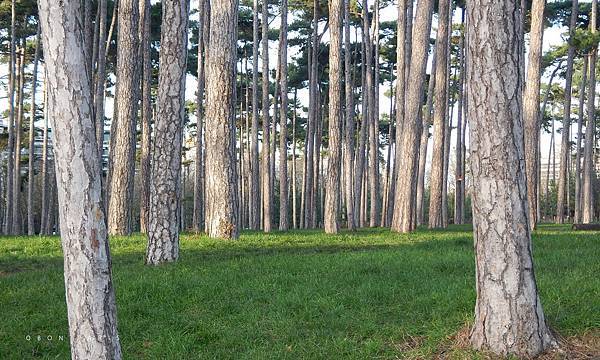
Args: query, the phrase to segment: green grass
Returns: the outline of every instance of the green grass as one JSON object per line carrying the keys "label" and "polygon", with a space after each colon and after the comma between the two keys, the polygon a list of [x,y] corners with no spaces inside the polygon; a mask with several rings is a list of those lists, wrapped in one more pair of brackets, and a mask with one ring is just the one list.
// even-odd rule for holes
{"label": "green grass", "polygon": [[[401,235],[378,229],[328,236],[316,231],[265,234],[245,232],[238,241],[219,241],[192,235],[182,235],[180,262],[158,267],[143,266],[145,238],[141,236],[111,239],[121,343],[125,358],[187,359],[204,358],[256,359],[421,358],[430,358],[443,349],[457,331],[472,322],[475,297],[474,284],[474,265],[471,228],[454,226],[445,231],[420,230],[412,235]],[[60,243],[58,238],[21,238],[0,238],[0,359],[40,358],[68,358],[69,350]],[[571,232],[568,227],[543,226],[534,236],[534,257],[541,296],[548,321],[562,335],[571,336],[597,332],[600,326],[600,233]],[[478,357],[475,353],[454,353],[455,358]]]}

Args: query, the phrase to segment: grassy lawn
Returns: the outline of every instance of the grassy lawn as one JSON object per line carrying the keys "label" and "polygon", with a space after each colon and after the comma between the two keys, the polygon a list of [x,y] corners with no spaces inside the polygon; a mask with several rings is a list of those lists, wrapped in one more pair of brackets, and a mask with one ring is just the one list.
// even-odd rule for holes
{"label": "grassy lawn", "polygon": [[[121,343],[125,358],[187,359],[204,358],[256,359],[431,358],[443,353],[455,358],[477,358],[481,356],[451,346],[454,334],[472,322],[475,297],[474,265],[471,228],[454,226],[445,231],[420,230],[412,235],[399,235],[383,229],[363,230],[331,237],[317,231],[264,234],[245,232],[239,241],[226,242],[190,235],[182,235],[180,262],[155,268],[144,266],[145,237],[141,236],[111,239]],[[58,238],[5,238],[0,239],[0,359],[43,358],[68,358],[69,350],[60,243]],[[543,226],[534,236],[534,257],[539,288],[548,321],[562,336],[586,336],[598,341],[600,335],[600,232],[572,232],[568,226]]]}

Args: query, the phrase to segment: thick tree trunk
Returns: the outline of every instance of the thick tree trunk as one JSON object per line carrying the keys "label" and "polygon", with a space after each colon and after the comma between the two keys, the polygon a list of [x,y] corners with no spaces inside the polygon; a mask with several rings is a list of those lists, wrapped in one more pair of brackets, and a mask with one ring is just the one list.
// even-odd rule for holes
{"label": "thick tree trunk", "polygon": [[447,96],[447,72],[448,68],[447,64],[448,52],[448,20],[449,16],[448,7],[448,0],[440,0],[439,4],[438,27],[436,39],[436,50],[437,61],[435,71],[435,94],[433,124],[433,155],[431,168],[430,191],[429,218],[429,228],[440,228],[444,227],[442,212],[443,201],[442,203],[444,172],[445,138],[450,134],[446,134],[447,122],[447,115],[446,106],[448,101]]}
{"label": "thick tree trunk", "polygon": [[325,205],[324,218],[325,232],[329,234],[336,234],[339,230],[340,185],[341,155],[342,99],[342,81],[341,77],[342,67],[341,51],[342,33],[342,22],[343,0],[334,0],[329,3],[330,31],[329,76],[329,132],[328,167],[326,183]]}
{"label": "thick tree trunk", "polygon": [[[235,118],[234,114],[235,94],[236,33],[237,29],[237,0],[211,0],[210,33],[206,73],[207,93],[206,129],[206,184],[207,230],[209,237],[229,239],[234,239],[238,237],[237,183],[237,179],[235,159]],[[268,155],[268,146],[265,151]]]}
{"label": "thick tree trunk", "polygon": [[279,230],[286,231],[289,229],[289,203],[287,158],[288,153],[287,136],[287,122],[288,100],[288,77],[287,54],[287,48],[288,44],[287,37],[287,0],[282,0],[281,13],[281,23],[280,62],[281,109],[280,118],[280,154],[279,165],[280,187],[280,210],[279,214],[280,218],[279,226]]}
{"label": "thick tree trunk", "polygon": [[141,134],[140,175],[140,232],[145,234],[148,232],[150,185],[151,118],[152,116],[151,93],[152,73],[151,61],[150,32],[151,27],[150,8],[151,7],[150,0],[140,0],[140,23],[139,28],[140,50],[140,58],[142,59],[141,94]]}
{"label": "thick tree trunk", "polygon": [[541,59],[543,32],[543,16],[545,0],[533,0],[532,11],[532,22],[531,26],[527,78],[523,101],[523,117],[525,133],[525,155],[527,175],[527,183],[529,207],[529,214],[530,228],[535,229],[536,225],[537,199],[537,179],[538,175],[537,164],[537,150],[539,141],[540,121],[540,111],[539,106]]}
{"label": "thick tree trunk", "polygon": [[394,214],[392,224],[392,231],[406,233],[414,230],[416,225],[416,218],[415,213],[417,173],[419,155],[418,151],[422,128],[422,123],[419,117],[419,109],[422,103],[429,39],[433,9],[433,0],[419,0],[413,33],[413,46],[410,65],[412,78],[408,85],[405,122],[403,128],[403,135],[401,143],[401,158],[398,164],[399,169],[396,188]]}
{"label": "thick tree trunk", "polygon": [[82,5],[76,0],[57,2],[49,0],[40,0],[38,4],[43,37],[44,55],[47,71],[49,117],[53,120],[54,150],[56,165],[62,246],[64,257],[64,274],[72,359],[121,359],[121,351],[117,330],[115,295],[112,281],[110,253],[102,203],[99,156],[94,135],[90,78],[85,66],[84,38],[77,17]]}
{"label": "thick tree trunk", "polygon": [[135,0],[121,0],[118,21],[118,38],[116,75],[117,79],[115,105],[118,110],[113,119],[115,123],[114,130],[111,134],[111,162],[110,191],[108,195],[108,231],[110,235],[128,235],[132,232],[130,226],[133,195],[130,190],[133,185],[135,168],[136,121],[138,114],[139,84],[139,70],[138,61],[134,61],[139,55],[139,3]]}
{"label": "thick tree trunk", "polygon": [[575,209],[573,222],[577,224],[581,222],[582,213],[581,200],[581,182],[582,178],[581,169],[581,157],[582,153],[581,149],[583,132],[582,134],[585,98],[588,69],[588,55],[583,56],[582,77],[579,87],[579,104],[578,111],[577,134],[576,150],[575,183]]}
{"label": "thick tree trunk", "polygon": [[571,152],[570,135],[571,119],[570,121],[571,111],[572,83],[573,69],[573,65],[575,53],[575,45],[572,43],[576,26],[578,11],[578,0],[573,0],[572,7],[569,35],[570,40],[567,58],[567,64],[565,90],[564,109],[560,158],[560,169],[557,199],[556,223],[560,224],[564,223],[565,215],[564,211],[569,179],[568,172],[568,164]]}
{"label": "thick tree trunk", "polygon": [[181,171],[182,131],[185,109],[185,80],[187,65],[187,29],[189,6],[188,0],[174,0],[163,4],[162,16],[161,49],[159,60],[159,69],[157,108],[155,123],[155,135],[152,154],[150,188],[150,207],[148,233],[148,244],[146,252],[146,264],[154,265],[178,260],[179,251],[179,204],[181,200]]}
{"label": "thick tree trunk", "polygon": [[487,0],[472,0],[468,5],[468,64],[467,72],[469,112],[468,117],[471,121],[471,164],[473,176],[473,200],[476,261],[477,296],[474,326],[471,333],[471,343],[476,349],[489,351],[502,356],[533,357],[556,344],[546,324],[536,285],[531,250],[531,236],[528,220],[527,190],[525,176],[523,129],[521,118],[523,78],[519,70],[523,37],[519,23],[521,14],[516,0],[491,1]]}
{"label": "thick tree trunk", "polygon": [[41,30],[38,22],[38,26],[35,43],[35,49],[32,85],[29,126],[28,167],[28,188],[27,205],[28,219],[27,223],[28,235],[31,236],[35,234],[34,211],[33,206],[34,176],[34,155],[35,157],[34,149],[36,110],[37,110],[36,103],[37,78],[38,70],[38,62],[40,51],[40,42]]}
{"label": "thick tree trunk", "polygon": [[262,9],[262,94],[262,125],[263,133],[261,154],[262,152],[262,198],[263,220],[263,228],[264,232],[271,232],[272,228],[272,195],[271,180],[270,133],[270,120],[269,111],[270,107],[269,90],[269,75],[268,20],[268,2],[263,0]]}
{"label": "thick tree trunk", "polygon": [[[594,149],[595,117],[595,99],[596,85],[595,72],[598,49],[596,45],[592,51],[590,57],[587,109],[588,119],[586,127],[583,160],[582,195],[581,205],[582,209],[581,214],[583,223],[589,223],[593,222],[594,216],[594,181],[595,177],[594,156],[593,157]],[[592,33],[596,33],[597,13],[597,0],[592,0],[591,29]]]}

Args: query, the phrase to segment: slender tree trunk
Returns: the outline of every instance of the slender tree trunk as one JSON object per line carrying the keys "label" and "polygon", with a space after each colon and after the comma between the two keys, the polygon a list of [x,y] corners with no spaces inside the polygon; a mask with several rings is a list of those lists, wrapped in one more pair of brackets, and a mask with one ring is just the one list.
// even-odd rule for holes
{"label": "slender tree trunk", "polygon": [[531,251],[531,235],[529,226],[523,138],[523,126],[521,122],[522,90],[523,78],[519,70],[523,37],[521,30],[519,4],[514,0],[493,1],[485,0],[472,0],[467,6],[469,32],[467,80],[469,84],[467,96],[470,104],[468,117],[471,121],[471,162],[474,186],[473,198],[476,262],[477,296],[475,311],[475,321],[471,334],[471,343],[477,349],[490,351],[501,356],[534,357],[556,343],[545,322],[535,280]]}
{"label": "slender tree trunk", "polygon": [[174,0],[163,4],[162,15],[161,50],[159,60],[159,69],[157,109],[155,124],[155,138],[153,144],[150,186],[150,214],[148,230],[148,244],[146,252],[146,264],[155,265],[178,260],[179,251],[179,204],[181,200],[181,170],[182,132],[185,110],[184,98],[187,63],[187,29],[189,6],[188,0]]}
{"label": "slender tree trunk", "polygon": [[133,185],[135,168],[136,121],[138,114],[139,84],[139,69],[138,62],[133,60],[139,56],[139,2],[134,0],[121,0],[118,22],[118,31],[117,64],[116,75],[117,79],[115,100],[117,111],[113,120],[115,123],[114,130],[111,134],[113,146],[111,146],[111,162],[110,191],[108,195],[108,231],[110,235],[129,235],[131,231],[130,224],[133,195],[131,189]]}
{"label": "slender tree trunk", "polygon": [[7,147],[8,151],[7,158],[6,182],[5,187],[6,191],[5,198],[6,201],[4,223],[3,222],[4,233],[8,235],[12,234],[13,210],[13,187],[14,165],[14,160],[13,156],[14,150],[14,133],[15,111],[15,101],[16,65],[16,35],[15,31],[16,17],[16,0],[11,0],[11,23],[9,77],[9,87],[8,91],[9,101],[9,114],[7,130],[8,134],[8,140]]}
{"label": "slender tree trunk", "polygon": [[448,0],[439,0],[439,6],[438,27],[436,39],[436,52],[437,60],[435,72],[435,93],[433,127],[433,155],[431,168],[429,218],[429,228],[440,228],[444,227],[442,212],[442,208],[443,204],[442,199],[443,194],[445,139],[449,134],[446,133],[447,123],[447,116],[446,105],[448,101],[447,96],[447,72],[448,68],[447,64],[448,52],[448,21],[449,17],[448,6]]}
{"label": "slender tree trunk", "polygon": [[42,152],[41,181],[41,203],[40,226],[40,234],[47,234],[46,230],[48,214],[49,200],[48,194],[49,186],[49,169],[48,162],[49,164],[48,153],[48,138],[49,134],[48,127],[49,117],[48,110],[47,87],[47,70],[45,69],[43,97],[44,105],[44,125],[43,129]]}
{"label": "slender tree trunk", "polygon": [[[582,223],[591,223],[594,218],[594,185],[595,171],[593,154],[594,150],[595,114],[595,99],[596,85],[595,72],[598,49],[596,45],[591,51],[589,68],[588,97],[587,107],[588,119],[586,127],[584,148],[583,161],[582,194]],[[592,33],[596,34],[597,12],[597,0],[592,0],[591,29]]]}
{"label": "slender tree trunk", "polygon": [[31,236],[35,234],[34,211],[33,206],[34,176],[34,157],[35,155],[34,150],[36,110],[37,110],[36,103],[37,78],[38,72],[38,62],[40,50],[40,43],[41,29],[39,24],[36,32],[35,49],[32,85],[30,110],[29,129],[29,144],[28,148],[29,152],[28,157],[28,195],[27,199],[28,217],[28,235]]}
{"label": "slender tree trunk", "polygon": [[344,0],[344,68],[345,90],[345,132],[343,142],[343,159],[346,170],[346,174],[344,188],[346,208],[347,226],[349,230],[355,230],[356,226],[355,218],[353,174],[354,152],[354,131],[355,127],[354,122],[354,104],[353,81],[351,74],[352,61],[352,56],[350,44],[350,0]]}
{"label": "slender tree trunk", "polygon": [[527,176],[526,175],[527,183],[529,207],[529,215],[530,227],[532,230],[536,228],[537,196],[537,179],[538,175],[537,164],[537,149],[539,141],[540,122],[539,95],[540,94],[541,58],[543,34],[543,16],[545,0],[533,0],[531,15],[532,22],[531,26],[527,78],[524,95],[523,117],[525,132],[525,153]]}
{"label": "slender tree trunk", "polygon": [[279,230],[286,231],[289,229],[289,207],[288,203],[289,197],[288,187],[287,160],[288,151],[287,136],[287,122],[288,100],[288,84],[287,49],[288,43],[287,36],[287,0],[282,0],[281,11],[281,21],[280,64],[281,107],[280,120],[280,154],[279,165],[280,187],[280,210],[279,215],[280,219],[279,226]]}
{"label": "slender tree trunk", "polygon": [[[374,30],[371,36],[366,28],[366,39],[370,39],[367,46],[367,66],[368,70],[367,77],[367,88],[370,98],[369,103],[371,107],[369,114],[370,150],[369,149],[371,167],[369,169],[370,173],[369,177],[370,201],[369,227],[377,227],[380,216],[380,202],[379,195],[380,191],[379,180],[379,106],[378,102],[379,84],[379,41],[378,37],[379,23],[379,0],[375,0],[374,7]],[[364,4],[367,4],[367,0],[363,0]],[[368,19],[364,22],[368,26]]]}
{"label": "slender tree trunk", "polygon": [[[217,238],[234,239],[238,237],[237,200],[237,178],[235,160],[235,118],[234,114],[235,94],[235,74],[237,30],[237,0],[211,0],[211,9],[210,40],[207,48],[208,54],[206,77],[207,89],[206,136],[206,175],[207,227],[209,236]],[[264,150],[268,154],[268,147]]]}
{"label": "slender tree trunk", "polygon": [[15,118],[14,131],[14,147],[13,151],[14,157],[14,173],[13,185],[12,218],[11,233],[14,235],[20,235],[22,230],[21,223],[21,150],[23,118],[24,108],[23,109],[24,95],[24,79],[25,75],[24,71],[25,65],[25,41],[23,40],[20,50],[18,50],[17,69],[18,72],[17,77],[18,80],[17,85],[18,86],[16,95],[17,113]]}
{"label": "slender tree trunk", "polygon": [[268,2],[263,0],[262,9],[262,101],[262,118],[263,122],[262,157],[262,186],[263,228],[264,232],[271,232],[272,228],[272,195],[271,180],[270,135],[270,120],[269,111],[270,107],[269,90],[269,75],[268,20]]}
{"label": "slender tree trunk", "polygon": [[297,188],[296,184],[297,180],[296,161],[296,115],[297,94],[297,90],[295,87],[294,92],[294,102],[292,118],[292,182],[292,220],[292,225],[294,229],[298,229],[297,198]]}
{"label": "slender tree trunk", "polygon": [[576,26],[578,11],[578,0],[573,0],[572,4],[569,41],[569,46],[567,60],[566,80],[565,89],[564,110],[561,145],[560,162],[560,169],[557,199],[556,223],[560,224],[564,223],[564,217],[565,199],[567,191],[569,179],[568,174],[568,163],[571,151],[570,140],[570,130],[571,122],[570,120],[571,110],[573,63],[575,54],[575,45],[572,43]]}
{"label": "slender tree trunk", "polygon": [[[461,30],[458,47],[458,59],[457,59],[459,68],[458,83],[458,102],[456,148],[455,189],[454,222],[454,224],[463,224],[465,220],[464,215],[465,189],[465,165],[463,162],[463,124],[464,74],[464,47],[465,43],[463,30]],[[463,8],[461,12],[461,23],[464,29],[465,8]]]}
{"label": "slender tree trunk", "polygon": [[150,168],[151,134],[151,119],[152,115],[151,94],[152,72],[151,62],[150,31],[151,27],[150,8],[151,7],[150,0],[140,0],[140,21],[139,25],[140,53],[139,59],[142,58],[141,77],[141,146],[140,165],[140,232],[146,234],[148,233],[150,185]]}
{"label": "slender tree trunk", "polygon": [[252,117],[251,146],[251,177],[249,189],[250,197],[250,202],[249,207],[250,229],[257,230],[260,226],[259,195],[260,194],[259,177],[258,133],[259,104],[258,97],[258,73],[259,23],[258,16],[259,12],[258,5],[258,0],[253,0],[253,54],[252,61],[253,65],[252,80],[252,109],[253,113]]}
{"label": "slender tree trunk", "polygon": [[328,167],[326,183],[325,206],[324,216],[325,232],[329,234],[336,234],[339,230],[340,185],[341,156],[342,98],[342,80],[341,76],[342,68],[341,48],[342,38],[342,22],[343,0],[334,0],[329,3],[330,31],[329,76],[329,148]]}
{"label": "slender tree trunk", "polygon": [[[101,162],[101,171],[103,166],[103,159],[102,161],[104,138],[104,122],[105,118],[104,101],[106,78],[106,51],[100,51],[108,47],[106,35],[107,1],[107,0],[99,0],[99,13],[98,20],[99,24],[98,33],[98,54],[94,99],[95,130],[97,146]],[[116,1],[115,3],[115,9],[117,8]],[[109,37],[108,42],[111,41]]]}
{"label": "slender tree trunk", "polygon": [[204,109],[205,73],[205,55],[206,51],[204,45],[204,32],[206,24],[209,20],[206,14],[205,9],[207,5],[205,0],[199,0],[198,9],[200,18],[200,22],[198,26],[199,33],[198,38],[198,63],[197,67],[198,81],[198,85],[196,95],[196,116],[197,120],[196,131],[195,173],[194,182],[194,197],[193,220],[193,227],[195,232],[198,233],[203,229],[203,221],[204,193],[203,182],[204,178],[203,149],[203,138],[204,128],[203,124],[204,118]]}
{"label": "slender tree trunk", "polygon": [[589,62],[587,54],[583,57],[582,78],[579,87],[579,106],[578,111],[577,134],[576,150],[575,181],[575,199],[574,223],[577,224],[581,222],[582,214],[581,197],[582,199],[581,184],[582,177],[581,170],[582,140],[583,132],[582,134],[584,108],[586,93],[585,95]]}
{"label": "slender tree trunk", "polygon": [[64,273],[72,359],[121,359],[121,351],[118,335],[114,287],[112,281],[110,252],[102,202],[99,155],[95,144],[90,77],[85,65],[84,39],[77,18],[81,5],[78,0],[66,0],[59,3],[49,0],[40,0],[38,4],[47,72],[49,116],[53,121],[54,153],[56,164],[62,247],[64,255]]}
{"label": "slender tree trunk", "polygon": [[398,165],[399,169],[396,189],[394,213],[392,224],[392,231],[405,233],[413,231],[416,226],[415,206],[416,200],[416,183],[419,154],[418,150],[422,129],[422,124],[418,113],[422,103],[424,82],[431,24],[432,20],[433,6],[433,0],[419,0],[418,4],[413,37],[413,43],[417,46],[413,46],[410,65],[412,78],[408,85],[406,108],[406,115],[401,146],[401,160]]}

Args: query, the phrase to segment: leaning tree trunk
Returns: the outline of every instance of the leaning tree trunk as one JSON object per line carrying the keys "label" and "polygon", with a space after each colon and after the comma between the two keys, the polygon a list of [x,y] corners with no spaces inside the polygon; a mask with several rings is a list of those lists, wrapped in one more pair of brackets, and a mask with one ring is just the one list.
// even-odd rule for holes
{"label": "leaning tree trunk", "polygon": [[519,5],[516,0],[491,1],[487,0],[473,0],[468,3],[468,57],[467,72],[469,112],[468,117],[471,122],[471,166],[473,177],[473,194],[474,228],[476,259],[477,298],[475,310],[475,321],[471,334],[471,343],[477,349],[490,351],[501,356],[534,357],[556,343],[546,324],[536,285],[533,267],[525,175],[523,132],[521,118],[523,78],[519,69],[522,55],[521,46],[522,37]]}
{"label": "leaning tree trunk", "polygon": [[540,121],[539,101],[540,87],[541,58],[543,34],[543,16],[545,0],[533,0],[531,14],[532,22],[531,27],[527,77],[523,101],[523,118],[525,130],[525,155],[527,175],[527,188],[529,207],[529,214],[530,228],[534,230],[536,226],[537,200],[537,179],[538,175],[537,164],[537,150],[539,141]]}
{"label": "leaning tree trunk", "polygon": [[133,194],[130,190],[133,185],[135,166],[136,122],[138,114],[139,82],[139,68],[137,58],[139,54],[138,22],[139,18],[139,5],[137,0],[121,0],[119,4],[117,62],[116,75],[117,79],[115,105],[118,110],[114,119],[115,125],[111,134],[111,172],[108,197],[108,231],[110,235],[129,235],[131,231],[130,225]]}
{"label": "leaning tree trunk", "polygon": [[329,3],[330,31],[329,81],[329,150],[328,167],[326,185],[324,221],[325,233],[334,234],[339,231],[340,183],[341,157],[342,97],[342,83],[341,74],[342,68],[341,53],[342,31],[342,22],[343,0],[334,0]]}
{"label": "leaning tree trunk", "polygon": [[447,115],[446,106],[448,101],[447,96],[447,72],[448,68],[447,63],[448,55],[449,13],[448,0],[440,0],[439,3],[438,27],[436,39],[436,50],[437,61],[435,71],[435,94],[433,128],[433,155],[431,168],[430,189],[429,220],[429,228],[443,228],[444,224],[442,215],[443,197],[445,141],[448,134],[446,134],[447,120]]}
{"label": "leaning tree trunk", "polygon": [[565,198],[567,197],[567,192],[569,179],[568,172],[569,158],[571,153],[570,134],[571,120],[570,122],[571,108],[572,86],[573,64],[575,53],[575,46],[573,43],[578,13],[578,0],[573,0],[569,33],[570,38],[567,59],[567,64],[565,90],[564,109],[560,157],[560,169],[557,199],[556,223],[560,224],[564,223]]}
{"label": "leaning tree trunk", "polygon": [[54,150],[58,191],[62,245],[64,256],[64,275],[72,359],[121,359],[121,351],[117,329],[115,294],[112,280],[110,252],[102,202],[99,153],[95,143],[90,79],[85,64],[84,40],[78,17],[82,4],[77,0],[66,0],[59,2],[51,0],[40,0],[38,4],[43,38],[45,61],[47,72],[49,117],[53,120]]}
{"label": "leaning tree trunk", "polygon": [[35,49],[33,73],[31,97],[29,130],[28,179],[28,195],[27,199],[28,219],[28,235],[31,236],[35,234],[34,212],[33,207],[34,174],[34,149],[36,109],[36,93],[37,85],[38,63],[40,48],[40,41],[41,31],[39,23],[38,25],[35,43]]}
{"label": "leaning tree trunk", "polygon": [[161,42],[161,49],[159,61],[159,72],[157,106],[155,124],[150,185],[150,207],[148,233],[148,244],[146,252],[146,264],[155,265],[166,262],[177,261],[179,253],[179,205],[181,193],[181,174],[182,132],[185,110],[185,80],[187,65],[187,29],[189,6],[189,0],[174,0],[163,4]]}
{"label": "leaning tree trunk", "polygon": [[237,179],[235,157],[235,78],[237,15],[236,17],[237,0],[211,0],[210,40],[207,48],[208,52],[206,76],[207,90],[206,135],[206,190],[207,232],[210,237],[230,239],[238,238]]}
{"label": "leaning tree trunk", "polygon": [[150,185],[150,168],[151,134],[151,119],[152,115],[151,94],[152,73],[151,60],[150,33],[151,26],[150,9],[151,5],[149,0],[140,0],[140,22],[139,27],[140,49],[140,58],[142,59],[141,108],[141,134],[140,175],[140,232],[146,234],[148,232]]}
{"label": "leaning tree trunk", "polygon": [[279,162],[280,190],[280,215],[279,229],[286,232],[289,228],[289,204],[287,156],[288,155],[287,134],[288,91],[288,77],[287,54],[288,39],[287,28],[287,15],[288,7],[287,0],[282,0],[281,13],[281,28],[280,57],[280,75],[281,79],[280,83],[281,89],[280,95],[281,99],[280,126],[280,157]]}
{"label": "leaning tree trunk", "polygon": [[398,164],[399,168],[396,187],[394,212],[392,224],[392,231],[406,233],[414,230],[416,222],[415,210],[416,196],[416,183],[419,155],[418,151],[422,129],[422,123],[419,117],[419,109],[422,103],[426,67],[433,8],[433,0],[419,0],[413,32],[413,47],[411,55],[410,69],[413,76],[408,85],[405,117],[402,140],[399,144],[401,151],[401,158]]}
{"label": "leaning tree trunk", "polygon": [[[598,49],[596,45],[591,52],[590,58],[588,92],[588,98],[587,107],[588,119],[586,127],[584,148],[583,161],[582,191],[581,212],[583,223],[592,223],[594,216],[594,180],[595,176],[594,159],[593,155],[594,151],[595,113],[595,93],[596,85],[595,72]],[[592,0],[591,29],[592,33],[596,34],[597,10],[597,0]]]}

